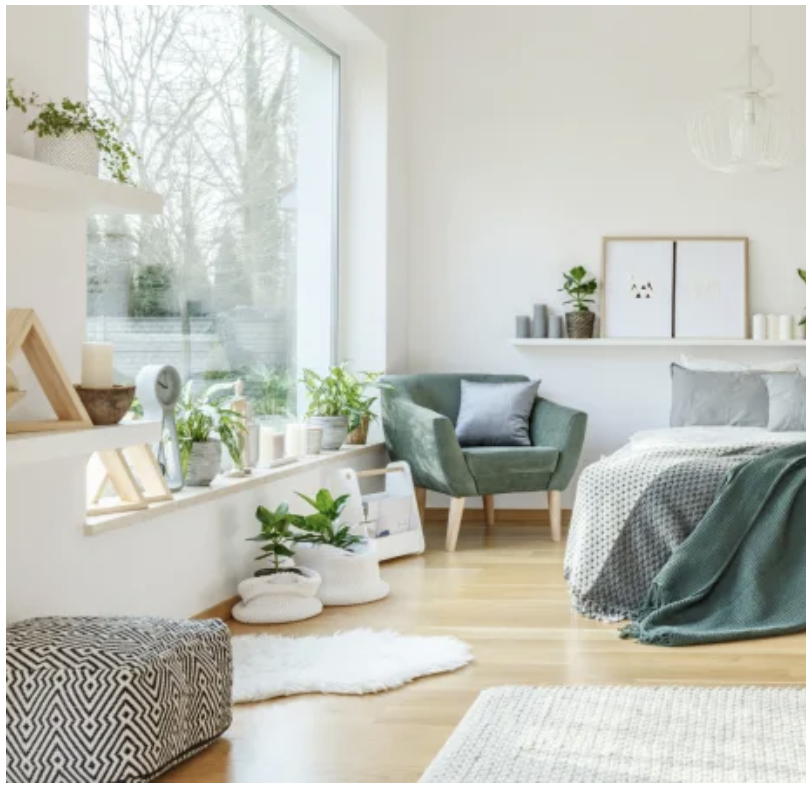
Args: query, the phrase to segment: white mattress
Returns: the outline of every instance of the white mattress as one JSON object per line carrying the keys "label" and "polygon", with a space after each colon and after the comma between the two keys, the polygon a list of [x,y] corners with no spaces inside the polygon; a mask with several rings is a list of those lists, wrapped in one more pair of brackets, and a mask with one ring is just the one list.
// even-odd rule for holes
{"label": "white mattress", "polygon": [[646,450],[671,447],[719,447],[737,445],[764,444],[788,444],[806,441],[806,432],[772,432],[760,427],[726,427],[685,427],[640,431],[631,438],[630,447],[636,450]]}

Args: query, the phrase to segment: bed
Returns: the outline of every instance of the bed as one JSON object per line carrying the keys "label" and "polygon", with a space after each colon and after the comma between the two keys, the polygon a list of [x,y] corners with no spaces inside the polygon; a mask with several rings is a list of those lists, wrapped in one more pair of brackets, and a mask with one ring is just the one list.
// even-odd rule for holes
{"label": "bed", "polygon": [[632,618],[641,606],[650,584],[676,548],[686,539],[709,509],[728,474],[744,463],[788,444],[806,442],[806,431],[771,432],[761,427],[686,427],[638,432],[627,446],[589,466],[580,477],[565,560],[565,573],[575,608],[584,615],[608,622]]}

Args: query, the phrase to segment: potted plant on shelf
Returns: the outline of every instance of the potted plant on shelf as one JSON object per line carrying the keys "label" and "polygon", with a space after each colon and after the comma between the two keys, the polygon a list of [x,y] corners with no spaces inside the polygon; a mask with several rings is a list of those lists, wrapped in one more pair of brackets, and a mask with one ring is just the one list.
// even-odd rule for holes
{"label": "potted plant on shelf", "polygon": [[563,274],[564,282],[560,291],[564,292],[570,297],[563,304],[572,304],[574,310],[565,314],[567,334],[569,339],[589,339],[593,337],[595,314],[589,310],[588,305],[594,302],[593,295],[597,292],[598,286],[597,280],[592,277],[588,278],[588,273],[583,266],[577,266]]}
{"label": "potted plant on shelf", "polygon": [[260,624],[289,622],[306,619],[319,614],[324,606],[316,596],[322,580],[313,569],[294,566],[294,535],[291,525],[297,518],[289,512],[288,503],[282,502],[274,512],[260,505],[255,513],[260,525],[260,533],[248,540],[261,544],[261,554],[255,560],[271,559],[271,567],[256,571],[254,576],[239,583],[238,590],[242,600],[233,608],[232,615],[241,622]]}
{"label": "potted plant on shelf", "polygon": [[349,496],[345,495],[334,498],[328,489],[320,489],[314,499],[297,492],[314,510],[313,514],[295,517],[294,525],[296,532],[294,539],[296,544],[295,561],[297,565],[316,571],[322,579],[319,596],[325,606],[355,605],[375,601],[385,597],[389,592],[389,585],[381,579],[378,558],[374,543],[363,534],[356,533],[356,528],[339,521]]}
{"label": "potted plant on shelf", "polygon": [[359,372],[357,377],[352,378],[356,389],[354,395],[355,405],[349,417],[348,434],[345,443],[351,445],[366,445],[370,424],[377,419],[377,415],[372,409],[378,397],[370,392],[384,389],[391,390],[392,386],[381,381],[384,372]]}
{"label": "potted plant on shelf", "polygon": [[100,158],[113,179],[124,184],[132,185],[131,174],[133,161],[138,157],[133,146],[122,140],[118,126],[112,120],[99,116],[87,103],[64,98],[59,102],[52,101],[40,103],[36,94],[22,96],[13,91],[13,80],[7,80],[7,109],[14,108],[24,112],[30,107],[38,112],[25,129],[35,134],[35,159],[41,162],[98,177]]}
{"label": "potted plant on shelf", "polygon": [[183,473],[187,486],[208,486],[220,471],[223,442],[236,467],[240,468],[241,458],[241,437],[245,434],[246,428],[243,415],[228,407],[231,398],[220,394],[233,388],[233,383],[214,384],[198,397],[192,393],[193,381],[189,381],[185,386],[177,406],[177,433]]}
{"label": "potted plant on shelf", "polygon": [[[343,363],[330,369],[327,375],[322,376],[309,369],[304,369],[301,381],[306,389],[308,397],[308,407],[306,417],[309,424],[323,429],[322,450],[338,450],[346,441],[349,433],[355,430],[359,432],[351,443],[366,442],[366,431],[370,421],[374,416],[371,409],[376,399],[367,395],[367,389],[381,387],[385,384],[379,382],[382,373],[361,372],[357,378],[347,370],[347,364]],[[359,430],[365,425],[363,436]]]}

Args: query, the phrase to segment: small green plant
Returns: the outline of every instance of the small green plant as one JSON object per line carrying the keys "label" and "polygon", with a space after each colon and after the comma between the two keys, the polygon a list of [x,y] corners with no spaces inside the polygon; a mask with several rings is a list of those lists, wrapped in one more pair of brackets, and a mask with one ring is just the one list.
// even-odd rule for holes
{"label": "small green plant", "polygon": [[[806,284],[806,270],[802,269],[798,269],[798,274],[801,279]],[[804,314],[799,324],[800,325],[806,326],[806,309],[804,309]]]}
{"label": "small green plant", "polygon": [[184,387],[177,408],[177,432],[183,472],[187,470],[187,464],[194,443],[206,442],[217,437],[224,444],[237,468],[241,466],[241,437],[247,432],[243,415],[229,408],[232,396],[222,396],[227,390],[232,391],[234,383],[222,383],[210,386],[204,393],[197,397],[192,392],[193,381],[189,381]]}
{"label": "small green plant", "polygon": [[593,295],[597,292],[598,284],[595,278],[588,278],[588,271],[582,266],[577,266],[563,274],[565,281],[560,291],[564,291],[569,297],[563,304],[573,304],[574,310],[581,312],[589,312],[588,304],[594,303]]}
{"label": "small green plant", "polygon": [[27,96],[22,96],[15,92],[13,85],[14,78],[7,78],[7,90],[6,111],[14,108],[26,114],[29,106],[35,106],[38,98],[37,93],[32,93]]}
{"label": "small green plant", "polygon": [[294,540],[299,543],[304,543],[328,545],[347,550],[362,541],[361,537],[350,532],[350,527],[346,525],[339,525],[338,521],[350,495],[343,495],[334,499],[331,493],[326,489],[320,489],[314,499],[308,496],[298,492],[297,495],[308,503],[315,509],[316,513],[306,516],[296,516],[293,523],[300,532],[295,535]]}
{"label": "small green plant", "polygon": [[[60,138],[72,134],[91,133],[96,141],[106,168],[113,179],[124,184],[132,184],[131,175],[133,161],[138,157],[133,146],[121,139],[118,126],[110,119],[101,117],[86,103],[65,98],[58,102],[37,103],[34,95],[19,99],[31,106],[36,106],[40,111],[27,127],[27,131],[33,131],[39,138],[50,137]],[[7,107],[9,99],[9,91],[7,86]],[[19,108],[15,99],[13,105]]]}
{"label": "small green plant", "polygon": [[318,416],[328,417],[347,416],[350,430],[355,429],[364,418],[374,419],[375,415],[371,409],[378,397],[369,394],[368,391],[392,387],[380,381],[383,372],[359,372],[357,376],[347,371],[347,363],[345,362],[330,369],[327,375],[323,376],[309,369],[303,369],[301,381],[305,386],[308,396],[308,404],[307,417]]}
{"label": "small green plant", "polygon": [[283,568],[281,564],[283,560],[293,557],[294,551],[289,545],[294,543],[295,537],[292,527],[297,518],[289,512],[288,502],[282,502],[274,512],[262,506],[257,507],[256,516],[260,524],[260,533],[256,536],[252,537],[246,540],[261,544],[261,554],[255,560],[261,560],[270,558],[273,564],[271,568],[256,572],[256,576],[281,573],[291,573],[302,574],[299,570],[291,566]]}

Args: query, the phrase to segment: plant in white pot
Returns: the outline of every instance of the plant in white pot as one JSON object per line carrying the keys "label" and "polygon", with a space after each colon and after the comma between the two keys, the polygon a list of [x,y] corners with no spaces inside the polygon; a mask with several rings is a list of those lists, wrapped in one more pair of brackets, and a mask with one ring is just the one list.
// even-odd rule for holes
{"label": "plant in white pot", "polygon": [[322,582],[319,592],[319,597],[325,606],[337,606],[363,604],[384,598],[389,592],[389,585],[381,579],[378,558],[374,542],[364,535],[359,535],[348,525],[339,522],[349,496],[345,495],[336,498],[326,489],[320,489],[314,498],[296,493],[314,508],[315,514],[294,517],[296,532],[294,538],[296,545],[295,564],[313,570],[320,575]]}
{"label": "plant in white pot", "polygon": [[372,409],[375,399],[367,394],[369,388],[387,387],[378,381],[382,373],[359,372],[357,377],[349,372],[346,362],[330,368],[327,375],[320,375],[310,369],[303,369],[301,381],[306,389],[308,404],[306,418],[309,424],[323,429],[322,450],[339,450],[351,433],[356,436],[348,442],[359,444],[366,442],[367,427],[374,416]]}
{"label": "plant in white pot", "polygon": [[35,134],[35,158],[41,162],[95,176],[99,175],[99,163],[102,157],[105,167],[112,179],[124,184],[132,184],[131,173],[133,161],[138,157],[135,149],[121,138],[118,126],[111,120],[101,117],[86,103],[65,98],[58,102],[38,103],[35,97],[20,98],[36,109],[37,114],[26,128]]}
{"label": "plant in white pot", "polygon": [[260,534],[247,540],[261,544],[261,553],[255,560],[270,559],[270,567],[257,571],[254,577],[242,581],[238,587],[242,601],[235,605],[231,614],[240,622],[257,624],[282,623],[306,619],[318,615],[324,607],[316,595],[321,583],[320,575],[308,568],[294,566],[293,534],[290,525],[297,518],[290,514],[288,504],[283,502],[273,512],[260,505],[255,515],[260,523]]}
{"label": "plant in white pot", "polygon": [[185,386],[177,406],[177,434],[183,474],[186,486],[209,486],[221,469],[222,444],[226,447],[235,466],[240,468],[241,458],[241,439],[247,430],[243,415],[229,407],[232,396],[222,396],[225,392],[233,390],[234,383],[222,383],[210,386],[199,396],[193,395],[193,381],[189,381]]}

